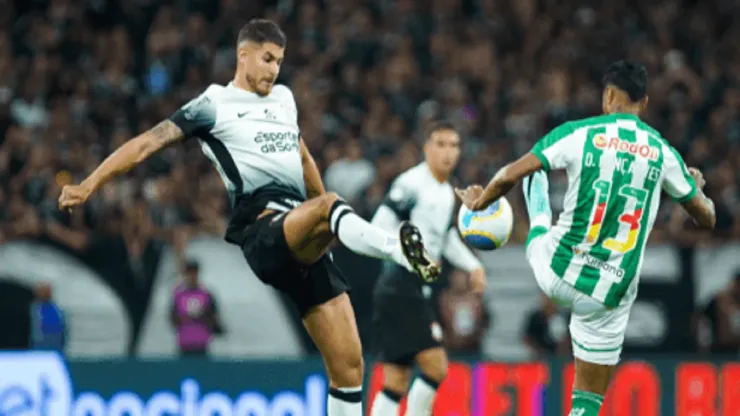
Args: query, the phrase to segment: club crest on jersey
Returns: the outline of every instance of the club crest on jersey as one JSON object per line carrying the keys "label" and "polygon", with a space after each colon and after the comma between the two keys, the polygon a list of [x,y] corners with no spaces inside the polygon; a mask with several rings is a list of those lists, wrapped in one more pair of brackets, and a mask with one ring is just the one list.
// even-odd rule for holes
{"label": "club crest on jersey", "polygon": [[625,153],[650,159],[650,160],[654,161],[658,160],[660,153],[660,149],[646,144],[641,144],[629,142],[616,137],[611,138],[607,138],[603,135],[596,135],[593,139],[593,144],[596,148],[601,150],[612,149],[620,153]]}

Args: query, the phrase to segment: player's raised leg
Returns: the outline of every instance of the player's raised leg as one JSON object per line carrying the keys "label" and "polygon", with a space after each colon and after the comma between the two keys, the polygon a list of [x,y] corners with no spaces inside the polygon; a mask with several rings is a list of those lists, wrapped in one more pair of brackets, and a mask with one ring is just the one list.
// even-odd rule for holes
{"label": "player's raised leg", "polygon": [[[342,200],[335,193],[327,193],[312,199],[283,215],[282,225],[286,243],[294,258],[300,263],[309,267],[321,261],[335,235],[351,249],[359,253],[392,260],[405,266],[414,265],[423,277],[430,278],[438,271],[436,265],[428,261],[418,231],[415,227],[408,225],[402,227],[399,237],[395,237],[363,220]],[[349,297],[344,293],[312,308],[303,317],[304,325],[322,354],[330,381],[330,395],[328,399],[328,416],[359,416],[362,412],[361,396],[363,373],[362,350]]]}
{"label": "player's raised leg", "polygon": [[388,363],[383,364],[384,381],[382,391],[376,395],[372,405],[371,416],[399,416],[399,405],[402,398],[406,393],[408,389],[412,374],[412,369],[410,366]]}
{"label": "player's raised leg", "polygon": [[303,318],[304,326],[316,344],[323,357],[330,383],[330,389],[327,404],[327,411],[329,416],[362,416],[362,398],[363,366],[362,349],[354,313],[348,295],[345,293],[310,310]]}
{"label": "player's raised leg", "polygon": [[434,402],[438,388],[447,376],[448,366],[448,357],[443,347],[437,347],[420,352],[415,359],[421,373],[413,383],[408,396],[408,402],[406,416],[431,416]]}
{"label": "player's raised leg", "polygon": [[393,261],[407,269],[415,270],[424,280],[435,280],[439,273],[439,267],[427,254],[424,248],[420,232],[411,224],[405,223],[401,226],[398,236],[391,235],[383,229],[373,225],[363,219],[343,200],[334,193],[326,193],[304,203],[287,214],[284,223],[284,233],[288,244],[297,260],[305,264],[313,264],[324,254],[333,237],[337,237],[348,248],[359,254]]}

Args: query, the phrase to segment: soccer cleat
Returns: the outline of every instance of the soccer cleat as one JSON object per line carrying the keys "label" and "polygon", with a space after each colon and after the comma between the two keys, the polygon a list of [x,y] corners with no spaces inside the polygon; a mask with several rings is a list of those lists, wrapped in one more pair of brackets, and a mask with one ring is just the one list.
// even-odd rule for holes
{"label": "soccer cleat", "polygon": [[435,281],[440,276],[440,267],[429,255],[425,250],[421,234],[417,227],[408,222],[402,222],[400,229],[400,241],[403,253],[413,269],[424,281],[429,282]]}

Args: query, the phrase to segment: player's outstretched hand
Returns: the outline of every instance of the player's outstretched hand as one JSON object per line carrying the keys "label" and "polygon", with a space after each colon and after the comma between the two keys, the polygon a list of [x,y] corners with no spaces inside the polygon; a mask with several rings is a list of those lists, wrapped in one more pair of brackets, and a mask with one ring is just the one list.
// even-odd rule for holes
{"label": "player's outstretched hand", "polygon": [[477,206],[477,202],[483,192],[483,187],[479,185],[471,185],[464,189],[455,188],[455,192],[461,200],[465,206],[472,210],[476,210],[480,208]]}
{"label": "player's outstretched hand", "polygon": [[690,174],[695,181],[697,186],[699,189],[703,189],[705,185],[705,181],[702,172],[698,169],[693,167],[688,169],[689,174]]}
{"label": "player's outstretched hand", "polygon": [[84,204],[90,196],[90,190],[80,185],[65,185],[63,188],[58,201],[59,208],[62,210],[71,210],[73,207]]}

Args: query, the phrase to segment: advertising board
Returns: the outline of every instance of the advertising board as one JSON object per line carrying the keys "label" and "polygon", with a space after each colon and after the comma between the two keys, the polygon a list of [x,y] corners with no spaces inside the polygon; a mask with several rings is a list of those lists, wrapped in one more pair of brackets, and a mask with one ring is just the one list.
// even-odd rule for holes
{"label": "advertising board", "polygon": [[[320,359],[280,361],[202,361],[198,360],[140,361],[95,361],[66,363],[57,353],[31,352],[0,353],[0,416],[325,416],[327,383]],[[604,406],[603,416],[683,416],[740,415],[740,362],[734,361],[698,362],[660,358],[652,360],[627,361],[619,367]],[[567,414],[574,371],[572,365],[562,361],[508,364],[507,363],[471,362],[452,362],[448,378],[441,386],[434,410],[434,416],[495,416],[502,415],[543,416]],[[382,369],[371,365],[365,402],[369,404],[382,385]]]}

